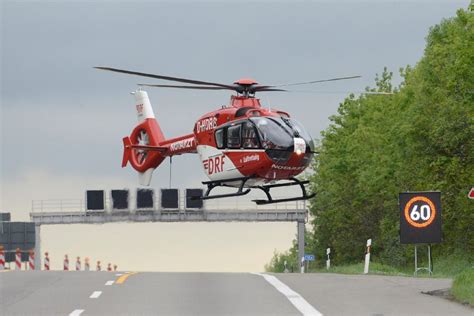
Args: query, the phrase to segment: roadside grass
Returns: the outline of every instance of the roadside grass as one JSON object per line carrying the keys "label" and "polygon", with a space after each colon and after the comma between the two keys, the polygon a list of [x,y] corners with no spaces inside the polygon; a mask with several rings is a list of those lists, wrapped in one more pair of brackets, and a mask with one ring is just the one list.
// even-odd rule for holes
{"label": "roadside grass", "polygon": [[[450,257],[442,258],[435,260],[432,266],[433,274],[430,276],[426,270],[422,270],[417,273],[418,277],[452,278],[470,267],[474,267],[472,262],[465,258],[460,256],[452,256]],[[369,269],[369,274],[391,275],[398,276],[414,276],[414,263],[412,266],[400,267],[396,267],[375,261],[371,261]],[[352,274],[362,274],[364,270],[364,262],[345,265],[332,265],[328,271],[325,267],[310,268],[308,272]],[[427,262],[420,263],[419,261],[419,266],[427,267]]]}
{"label": "roadside grass", "polygon": [[[310,272],[329,273],[352,274],[362,274],[364,270],[364,264],[362,261],[361,263],[339,266],[333,266],[328,270],[325,268],[310,269],[309,273]],[[376,262],[371,262],[369,270],[369,274],[389,275],[402,276],[411,276],[408,270],[401,269],[380,263]]]}
{"label": "roadside grass", "polygon": [[450,291],[457,300],[463,303],[467,303],[474,307],[474,267],[470,267],[472,268],[467,269],[455,276],[452,287]]}
{"label": "roadside grass", "polygon": [[[431,276],[425,271],[419,271],[417,277],[453,278],[453,284],[450,293],[454,296],[456,300],[462,303],[469,304],[474,307],[474,264],[468,259],[461,256],[453,256],[435,260],[433,267],[433,275]],[[370,262],[369,274],[374,275],[384,275],[414,277],[414,266],[406,267],[395,267],[377,262]],[[310,268],[308,272],[325,273],[354,274],[363,274],[364,268],[364,262],[338,266],[333,265],[328,271],[325,267]]]}

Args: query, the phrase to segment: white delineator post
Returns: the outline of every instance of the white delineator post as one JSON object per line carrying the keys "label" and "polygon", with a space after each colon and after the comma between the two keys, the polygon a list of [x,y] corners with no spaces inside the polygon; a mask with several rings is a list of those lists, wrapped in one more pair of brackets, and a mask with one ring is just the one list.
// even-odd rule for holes
{"label": "white delineator post", "polygon": [[44,270],[50,270],[50,261],[48,252],[45,252],[44,263]]}
{"label": "white delineator post", "polygon": [[80,258],[78,255],[76,262],[76,267],[75,265],[76,271],[80,271],[81,269],[81,263]]}
{"label": "white delineator post", "polygon": [[69,269],[69,261],[68,256],[66,253],[63,264],[63,269],[64,271],[68,271]]}
{"label": "white delineator post", "polygon": [[327,248],[326,252],[327,256],[326,265],[326,269],[329,270],[330,268],[330,252],[331,252],[330,248]]}
{"label": "white delineator post", "polygon": [[364,273],[364,274],[368,274],[369,270],[370,256],[370,251],[372,240],[370,239],[367,240],[367,245],[365,258]]}
{"label": "white delineator post", "polygon": [[18,247],[16,250],[15,262],[16,268],[17,270],[21,270],[21,251]]}
{"label": "white delineator post", "polygon": [[31,270],[35,270],[35,255],[34,250],[30,250],[29,253],[29,269]]}
{"label": "white delineator post", "polygon": [[5,268],[5,262],[4,247],[0,245],[0,270],[4,270]]}
{"label": "white delineator post", "polygon": [[305,273],[305,260],[304,255],[301,259],[301,263],[300,266],[301,264],[301,268],[300,272],[302,273]]}

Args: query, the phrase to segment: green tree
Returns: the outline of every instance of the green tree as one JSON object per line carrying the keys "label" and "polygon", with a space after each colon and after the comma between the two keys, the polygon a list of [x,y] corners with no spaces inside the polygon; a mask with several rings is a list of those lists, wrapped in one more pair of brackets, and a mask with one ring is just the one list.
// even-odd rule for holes
{"label": "green tree", "polygon": [[[339,106],[338,113],[330,118],[331,124],[323,133],[313,165],[314,173],[311,177],[311,189],[318,194],[310,206],[313,228],[307,251],[314,252],[321,258],[328,246],[332,248],[333,264],[362,261],[366,239],[372,238],[374,242],[373,253],[376,260],[395,265],[405,265],[412,256],[411,248],[399,244],[399,222],[398,193],[405,191],[421,191],[436,190],[442,192],[444,242],[434,250],[445,253],[458,253],[468,257],[474,257],[474,203],[465,196],[474,183],[474,17],[472,11],[458,10],[456,17],[445,20],[430,29],[424,55],[417,65],[401,69],[402,83],[397,87],[393,87],[392,78],[393,74],[386,69],[375,78],[375,87],[366,89],[369,93],[356,97],[351,94]],[[294,246],[287,254],[276,254],[268,267],[270,271],[284,257],[296,251]],[[389,94],[370,94],[370,92],[384,92]]]}

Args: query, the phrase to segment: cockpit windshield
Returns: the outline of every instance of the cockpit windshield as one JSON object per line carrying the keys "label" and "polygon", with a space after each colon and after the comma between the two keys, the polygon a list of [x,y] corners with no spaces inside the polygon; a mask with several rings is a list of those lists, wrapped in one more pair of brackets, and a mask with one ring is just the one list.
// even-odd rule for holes
{"label": "cockpit windshield", "polygon": [[249,119],[256,125],[262,145],[265,149],[287,149],[293,145],[293,137],[302,137],[313,151],[313,142],[311,136],[306,131],[300,123],[293,119],[280,117],[253,117]]}
{"label": "cockpit windshield", "polygon": [[291,133],[286,125],[282,121],[278,122],[278,119],[274,120],[266,117],[253,117],[249,119],[254,122],[257,128],[260,138],[262,145],[265,149],[286,149],[293,145],[293,138]]}

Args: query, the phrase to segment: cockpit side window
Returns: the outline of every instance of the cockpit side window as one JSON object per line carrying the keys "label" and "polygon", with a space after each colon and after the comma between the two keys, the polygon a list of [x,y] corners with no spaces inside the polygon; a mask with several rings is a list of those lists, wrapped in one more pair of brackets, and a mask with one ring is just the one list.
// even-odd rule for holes
{"label": "cockpit side window", "polygon": [[231,126],[227,128],[227,147],[229,148],[233,148],[233,149],[242,147],[241,146],[241,125],[239,124],[240,125]]}
{"label": "cockpit side window", "polygon": [[218,129],[217,131],[216,129],[215,135],[216,145],[218,149],[221,149],[225,147],[224,129]]}
{"label": "cockpit side window", "polygon": [[245,122],[242,126],[242,147],[246,149],[252,149],[259,148],[259,143],[257,135],[255,128],[253,124],[249,122]]}

